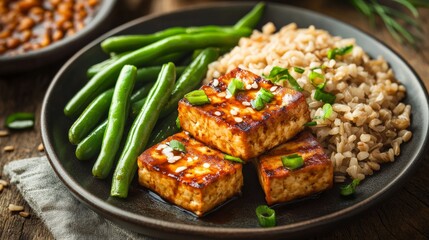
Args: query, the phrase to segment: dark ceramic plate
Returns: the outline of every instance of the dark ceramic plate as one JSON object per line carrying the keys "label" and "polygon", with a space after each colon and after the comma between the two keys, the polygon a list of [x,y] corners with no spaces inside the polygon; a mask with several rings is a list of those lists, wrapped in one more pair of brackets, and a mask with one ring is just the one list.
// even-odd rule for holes
{"label": "dark ceramic plate", "polygon": [[60,60],[65,60],[86,44],[100,35],[106,30],[108,30],[109,22],[111,13],[115,4],[116,0],[102,0],[98,8],[94,17],[90,21],[87,26],[73,36],[67,37],[44,48],[34,51],[28,52],[14,56],[0,56],[0,74],[6,74],[17,73],[34,69],[56,62]]}
{"label": "dark ceramic plate", "polygon": [[415,168],[426,144],[428,133],[428,97],[422,82],[406,62],[388,47],[355,28],[331,18],[307,10],[276,4],[268,4],[261,24],[272,20],[278,27],[295,21],[301,27],[312,25],[329,31],[334,35],[353,38],[373,57],[381,55],[389,62],[396,75],[407,87],[409,94],[405,101],[413,106],[411,130],[414,134],[411,141],[403,145],[402,152],[394,163],[383,165],[382,170],[362,183],[354,199],[344,199],[339,196],[338,186],[314,198],[276,207],[278,226],[271,228],[260,228],[254,212],[257,206],[265,203],[263,193],[259,186],[255,171],[249,163],[245,168],[245,183],[242,196],[205,217],[199,219],[172,206],[158,201],[136,184],[132,186],[129,196],[125,201],[109,197],[110,181],[100,181],[91,176],[92,163],[79,161],[74,156],[74,147],[67,141],[67,132],[73,121],[63,116],[63,107],[72,96],[86,82],[85,71],[91,65],[106,58],[99,46],[100,41],[109,35],[122,34],[149,33],[173,26],[204,25],[213,24],[225,25],[232,24],[252,8],[252,3],[241,3],[221,4],[217,3],[206,7],[190,9],[165,15],[144,17],[119,27],[96,40],[80,51],[68,61],[55,77],[44,99],[41,124],[43,141],[52,166],[62,181],[78,199],[103,216],[127,228],[153,236],[172,239],[207,238],[278,238],[282,236],[294,237],[314,234],[358,213],[381,201],[400,186]]}

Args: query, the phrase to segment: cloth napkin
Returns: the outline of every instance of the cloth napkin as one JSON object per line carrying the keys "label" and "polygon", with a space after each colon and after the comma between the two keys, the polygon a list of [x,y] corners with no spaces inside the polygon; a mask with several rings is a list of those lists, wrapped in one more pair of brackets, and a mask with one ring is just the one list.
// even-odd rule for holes
{"label": "cloth napkin", "polygon": [[126,230],[103,218],[74,198],[56,175],[50,165],[46,156],[13,161],[4,166],[4,175],[9,176],[11,183],[16,185],[26,201],[37,215],[46,225],[51,232],[55,239],[151,239],[127,230]]}

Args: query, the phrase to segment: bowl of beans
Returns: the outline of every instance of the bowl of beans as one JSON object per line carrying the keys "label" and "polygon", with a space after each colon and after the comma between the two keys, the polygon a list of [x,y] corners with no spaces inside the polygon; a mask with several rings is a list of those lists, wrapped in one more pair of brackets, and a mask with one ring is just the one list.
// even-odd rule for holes
{"label": "bowl of beans", "polygon": [[109,24],[105,24],[112,12],[116,0],[0,0],[0,74],[6,74],[18,72],[25,70],[32,70],[66,58],[94,38],[105,31]]}

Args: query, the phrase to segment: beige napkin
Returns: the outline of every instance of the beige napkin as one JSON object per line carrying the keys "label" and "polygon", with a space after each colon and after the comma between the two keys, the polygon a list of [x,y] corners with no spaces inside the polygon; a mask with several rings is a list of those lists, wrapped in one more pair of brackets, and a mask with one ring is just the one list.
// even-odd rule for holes
{"label": "beige napkin", "polygon": [[140,239],[150,239],[148,238],[120,227],[100,216],[75,199],[55,174],[45,156],[14,161],[6,164],[3,170],[5,175],[9,176],[12,184],[15,184],[27,202],[33,210],[46,225],[51,232],[55,239]]}

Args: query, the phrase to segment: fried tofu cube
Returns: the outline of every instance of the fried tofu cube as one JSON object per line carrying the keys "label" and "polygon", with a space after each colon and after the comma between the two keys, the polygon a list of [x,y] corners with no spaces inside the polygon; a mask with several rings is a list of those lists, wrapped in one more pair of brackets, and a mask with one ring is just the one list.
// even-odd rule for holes
{"label": "fried tofu cube", "polygon": [[[304,124],[310,120],[310,114],[304,94],[294,90],[275,85],[249,71],[237,68],[224,75],[201,87],[211,101],[207,104],[198,106],[192,104],[185,98],[179,101],[179,118],[182,128],[199,140],[210,146],[228,154],[246,160],[253,158],[293,137],[304,128]],[[256,99],[258,92],[262,87],[274,94],[274,98],[259,111],[252,107],[251,101]],[[227,90],[228,84],[235,78],[243,82],[245,88],[232,96]]]}
{"label": "fried tofu cube", "polygon": [[[322,147],[311,133],[304,131],[295,138],[277,147],[265,154],[259,157],[256,162],[259,180],[262,187],[265,193],[265,199],[269,205],[277,203],[284,202],[303,197],[316,193],[321,192],[333,186],[333,167],[331,161],[324,152]],[[282,165],[281,156],[285,156],[298,153],[304,160],[304,164],[300,169],[290,170]]]}
{"label": "fried tofu cube", "polygon": [[[138,167],[139,183],[145,187],[157,193],[164,199],[183,208],[195,213],[196,215],[201,216],[233,196],[239,194],[243,185],[242,164],[230,162],[224,159],[224,154],[205,145],[189,136],[189,134],[184,132],[180,132],[168,138],[162,142],[148,149],[138,157]],[[171,146],[173,139],[184,145],[185,152],[174,150]]]}

